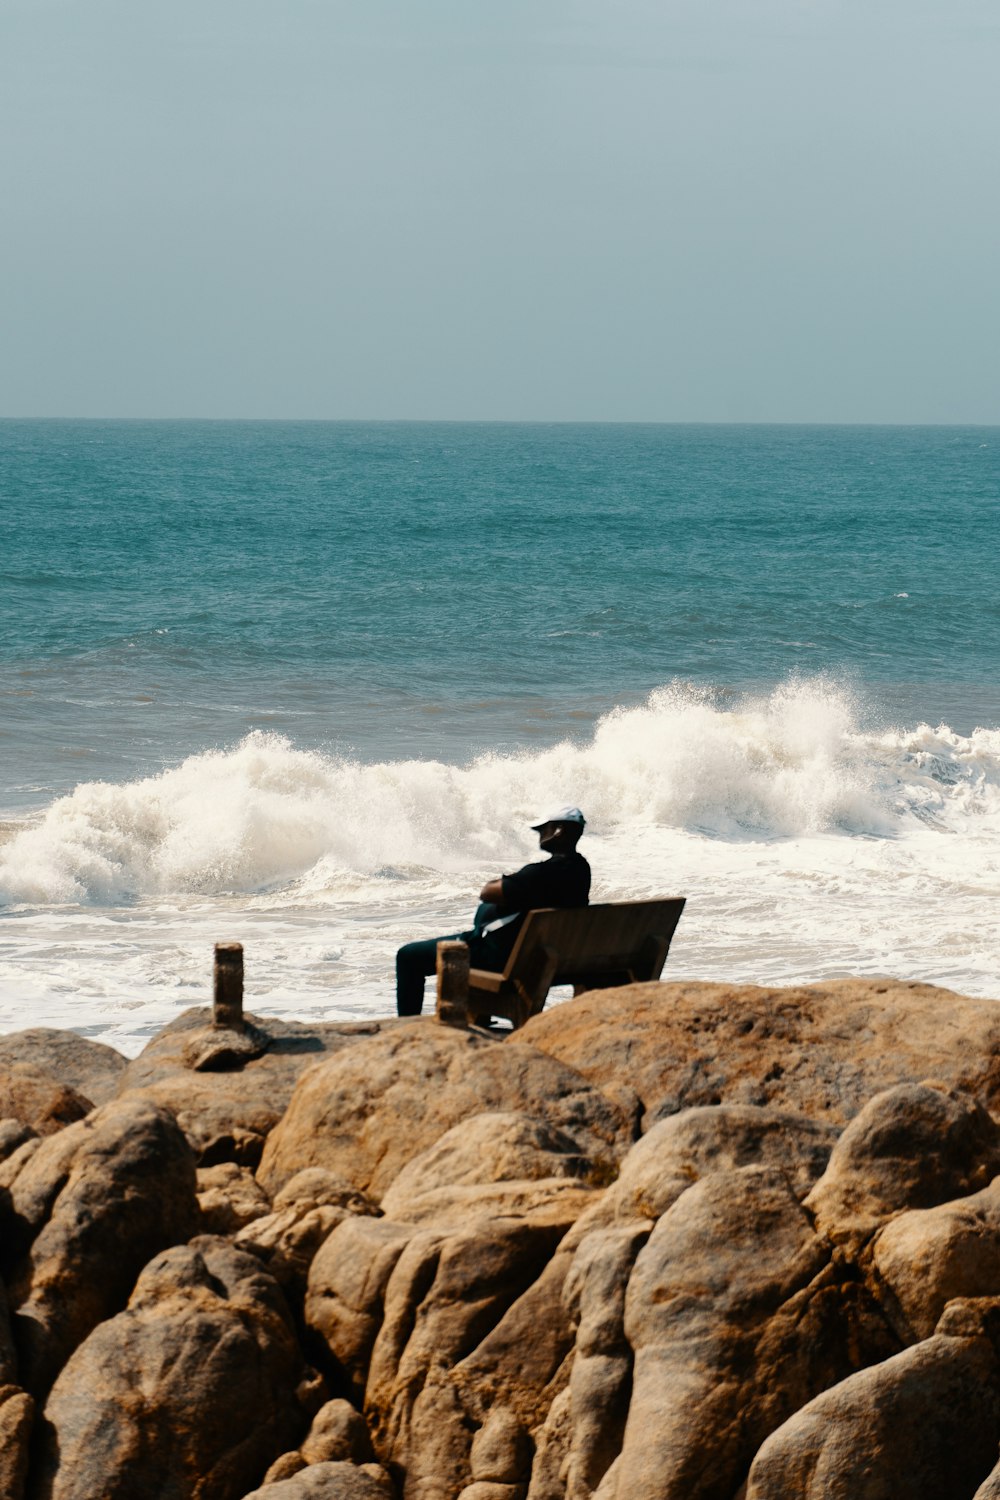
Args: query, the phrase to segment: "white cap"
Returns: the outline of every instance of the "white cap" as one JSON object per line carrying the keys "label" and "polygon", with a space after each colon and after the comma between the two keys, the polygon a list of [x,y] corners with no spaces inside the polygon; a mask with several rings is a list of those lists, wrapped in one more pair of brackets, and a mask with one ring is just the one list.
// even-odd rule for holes
{"label": "white cap", "polygon": [[582,812],[578,807],[571,806],[561,808],[551,813],[531,826],[534,831],[538,831],[547,824],[560,823],[572,823],[584,828],[586,820]]}

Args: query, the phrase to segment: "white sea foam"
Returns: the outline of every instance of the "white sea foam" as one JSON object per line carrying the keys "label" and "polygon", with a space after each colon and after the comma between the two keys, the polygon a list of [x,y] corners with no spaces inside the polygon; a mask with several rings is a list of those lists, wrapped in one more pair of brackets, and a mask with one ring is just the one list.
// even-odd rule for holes
{"label": "white sea foam", "polygon": [[463,767],[423,761],[365,764],[303,750],[281,737],[253,733],[235,748],[196,755],[160,775],[122,785],[87,783],[51,804],[31,826],[10,826],[0,849],[1,950],[9,975],[0,991],[0,1029],[23,1024],[26,1000],[33,1019],[87,1029],[131,1050],[181,1005],[204,996],[206,957],[213,936],[244,936],[259,1006],[297,1014],[358,1014],[391,1007],[391,955],[398,941],[463,926],[481,880],[532,857],[528,821],[551,805],[579,802],[590,820],[586,847],[595,869],[595,899],[678,892],[691,898],[671,956],[670,972],[779,982],[855,971],[934,979],[983,995],[999,991],[994,912],[1000,889],[1000,730],[959,736],[945,726],[865,732],[850,693],[823,680],[790,683],[768,696],[731,705],[679,686],[659,690],[641,707],[615,711],[599,723],[590,741],[517,754],[484,756]]}

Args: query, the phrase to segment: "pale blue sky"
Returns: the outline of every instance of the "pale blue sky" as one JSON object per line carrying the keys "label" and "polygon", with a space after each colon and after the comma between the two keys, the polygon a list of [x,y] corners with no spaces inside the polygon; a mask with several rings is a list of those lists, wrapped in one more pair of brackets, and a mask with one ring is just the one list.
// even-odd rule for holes
{"label": "pale blue sky", "polygon": [[1000,12],[994,0],[505,0],[0,0],[0,415],[775,421],[1000,422]]}

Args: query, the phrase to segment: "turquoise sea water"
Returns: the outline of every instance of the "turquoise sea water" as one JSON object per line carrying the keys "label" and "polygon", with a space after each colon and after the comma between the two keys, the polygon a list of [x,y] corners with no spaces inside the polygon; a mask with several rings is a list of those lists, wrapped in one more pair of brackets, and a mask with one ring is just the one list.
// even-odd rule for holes
{"label": "turquoise sea water", "polygon": [[729,692],[826,672],[861,689],[869,711],[902,721],[945,718],[958,730],[1000,722],[1000,589],[1000,429],[934,429],[266,423],[5,423],[0,424],[3,549],[0,570],[3,804],[27,806],[85,776],[153,769],[195,749],[236,741],[252,725],[279,728],[306,745],[357,749],[362,755],[465,755],[472,748],[558,738],[569,726],[675,679]]}
{"label": "turquoise sea water", "polygon": [[[169,931],[182,1000],[202,982],[193,952],[210,928],[271,914],[258,942],[275,1004],[338,993],[347,1010],[380,1004],[392,944],[422,922],[453,924],[479,871],[526,853],[523,819],[545,801],[586,801],[607,896],[703,882],[712,893],[713,942],[678,946],[676,960],[709,977],[790,977],[864,966],[861,937],[823,949],[821,887],[878,853],[859,881],[894,937],[868,964],[927,973],[899,884],[963,870],[973,883],[955,929],[937,933],[938,976],[986,993],[995,982],[996,952],[976,916],[1000,869],[993,833],[1000,785],[1000,429],[0,421],[0,818],[0,900],[15,1011],[26,990],[41,1017],[90,986],[81,1026],[114,1032],[124,1005],[162,1021],[163,995],[135,998],[165,962],[161,936]],[[805,924],[797,950],[776,910],[794,886],[791,908]],[[300,991],[287,978],[290,929],[299,932]],[[777,881],[754,918],[745,903]]]}

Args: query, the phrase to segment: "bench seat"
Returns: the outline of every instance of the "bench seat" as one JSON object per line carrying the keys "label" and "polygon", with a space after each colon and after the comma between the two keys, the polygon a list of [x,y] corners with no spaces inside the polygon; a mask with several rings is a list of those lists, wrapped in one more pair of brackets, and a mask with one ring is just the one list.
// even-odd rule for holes
{"label": "bench seat", "polygon": [[[466,1009],[470,1017],[504,1017],[517,1029],[542,1010],[550,987],[573,984],[575,993],[660,978],[676,926],[684,909],[685,898],[668,898],[571,908],[536,909],[528,912],[503,972],[469,969]],[[443,1019],[439,986],[438,1016]]]}

